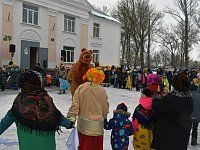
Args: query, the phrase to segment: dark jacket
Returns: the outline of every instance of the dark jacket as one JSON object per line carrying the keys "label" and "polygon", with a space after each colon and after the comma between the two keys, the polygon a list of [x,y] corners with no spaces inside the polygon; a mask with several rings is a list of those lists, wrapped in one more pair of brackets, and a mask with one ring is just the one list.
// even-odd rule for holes
{"label": "dark jacket", "polygon": [[159,150],[187,150],[188,140],[189,142],[190,130],[190,124],[191,114],[193,110],[193,100],[190,93],[188,92],[184,93],[179,92],[175,92],[173,91],[164,97],[160,100],[159,100],[154,99],[152,108],[154,112],[155,112],[157,116],[156,123],[154,126],[154,144],[157,143],[154,146],[154,149]]}
{"label": "dark jacket", "polygon": [[0,85],[4,85],[5,84],[8,77],[8,74],[6,72],[2,71],[0,73]]}
{"label": "dark jacket", "polygon": [[193,100],[193,106],[192,121],[195,122],[200,122],[200,91],[191,91],[192,96]]}
{"label": "dark jacket", "polygon": [[111,74],[109,70],[106,70],[104,71],[105,77],[104,83],[110,83],[110,74]]}
{"label": "dark jacket", "polygon": [[133,133],[133,127],[131,121],[127,118],[131,115],[128,113],[124,113],[123,111],[117,110],[113,112],[115,113],[114,114],[113,118],[109,120],[109,122],[108,123],[106,119],[104,122],[104,129],[108,130],[112,130],[111,137],[111,141],[112,149],[115,150],[128,150],[129,142],[129,135],[130,137]]}

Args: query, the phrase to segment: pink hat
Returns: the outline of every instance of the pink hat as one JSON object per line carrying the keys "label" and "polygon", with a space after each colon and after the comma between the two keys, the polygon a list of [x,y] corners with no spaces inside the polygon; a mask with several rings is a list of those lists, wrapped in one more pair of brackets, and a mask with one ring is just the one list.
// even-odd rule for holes
{"label": "pink hat", "polygon": [[157,74],[148,74],[147,79],[147,85],[152,85],[150,84],[157,83],[158,84],[161,79]]}

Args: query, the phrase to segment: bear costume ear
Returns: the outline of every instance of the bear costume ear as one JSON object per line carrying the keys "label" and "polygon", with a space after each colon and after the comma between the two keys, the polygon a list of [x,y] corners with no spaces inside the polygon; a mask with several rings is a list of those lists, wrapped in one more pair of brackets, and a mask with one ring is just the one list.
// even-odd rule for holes
{"label": "bear costume ear", "polygon": [[83,52],[87,50],[86,48],[82,48],[81,52]]}
{"label": "bear costume ear", "polygon": [[93,51],[92,50],[88,50],[92,53],[90,54],[93,54]]}

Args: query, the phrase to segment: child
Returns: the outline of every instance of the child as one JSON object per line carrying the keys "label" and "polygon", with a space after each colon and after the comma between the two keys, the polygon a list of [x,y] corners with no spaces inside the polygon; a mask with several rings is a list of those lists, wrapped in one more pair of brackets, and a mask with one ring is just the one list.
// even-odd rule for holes
{"label": "child", "polygon": [[59,78],[60,86],[60,92],[57,94],[62,94],[67,92],[64,90],[69,90],[69,83],[66,77],[66,76],[61,77],[63,78]]}
{"label": "child", "polygon": [[10,126],[15,122],[16,124],[19,143],[19,150],[56,150],[55,132],[59,130],[61,126],[68,128],[72,128],[73,124],[70,120],[64,117],[61,113],[56,107],[53,102],[53,100],[48,94],[42,87],[40,77],[38,73],[34,71],[25,71],[19,78],[18,84],[21,89],[21,91],[14,100],[12,108],[8,112],[5,117],[1,120],[0,125],[0,135]]}
{"label": "child", "polygon": [[104,129],[108,130],[112,130],[111,137],[111,141],[112,149],[115,150],[128,150],[129,142],[129,135],[130,137],[133,133],[133,127],[131,122],[128,118],[130,117],[130,113],[128,112],[127,111],[127,106],[123,103],[122,103],[118,105],[116,110],[113,111],[114,114],[112,119],[109,120],[109,123],[106,118],[104,122]]}
{"label": "child", "polygon": [[50,73],[49,72],[46,76],[46,83],[47,87],[50,87],[52,82],[52,77]]}
{"label": "child", "polygon": [[154,114],[152,110],[152,98],[150,98],[154,95],[153,93],[150,89],[146,88],[142,91],[141,99],[140,97],[139,103],[140,103],[136,108],[133,115],[133,119],[132,121],[134,128],[134,137],[133,144],[134,150],[141,150],[145,149],[146,150],[150,150],[151,148],[151,144],[153,137],[152,130],[152,126],[153,118]]}

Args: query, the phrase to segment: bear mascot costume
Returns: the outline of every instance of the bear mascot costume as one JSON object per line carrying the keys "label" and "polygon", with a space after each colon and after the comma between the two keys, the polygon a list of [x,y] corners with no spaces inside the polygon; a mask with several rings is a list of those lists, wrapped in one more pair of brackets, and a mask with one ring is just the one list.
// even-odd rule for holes
{"label": "bear mascot costume", "polygon": [[84,48],[83,48],[78,61],[74,64],[73,65],[68,74],[68,80],[69,80],[71,84],[70,91],[71,89],[72,98],[74,94],[76,89],[78,88],[78,86],[84,83],[83,77],[90,68],[90,64],[92,60],[92,52],[93,54],[92,50],[88,50]]}

